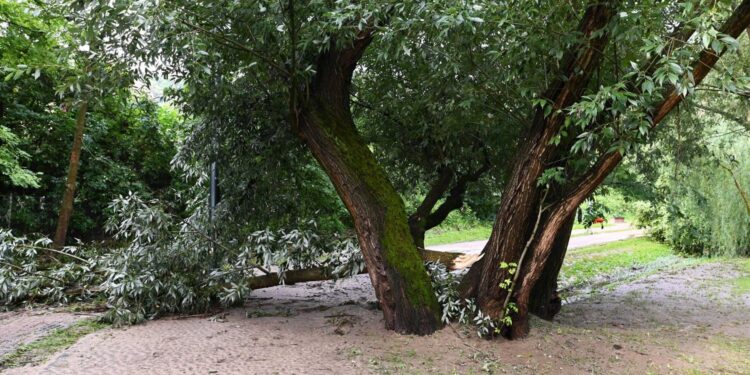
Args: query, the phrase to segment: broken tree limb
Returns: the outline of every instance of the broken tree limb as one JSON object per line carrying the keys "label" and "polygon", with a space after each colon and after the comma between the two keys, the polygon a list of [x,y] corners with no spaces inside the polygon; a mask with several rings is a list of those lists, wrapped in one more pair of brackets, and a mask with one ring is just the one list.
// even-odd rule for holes
{"label": "broken tree limb", "polygon": [[[479,254],[466,254],[454,252],[446,252],[427,250],[422,250],[421,254],[424,261],[428,261],[437,262],[443,264],[450,270],[462,269],[468,267],[479,258]],[[284,285],[292,285],[296,283],[318,281],[332,280],[336,278],[325,268],[309,268],[311,269],[291,270],[284,273]],[[281,284],[281,280],[278,273],[275,272],[259,276],[252,278],[248,281],[248,287],[254,290],[277,286]],[[368,271],[364,269],[359,273],[364,275]]]}

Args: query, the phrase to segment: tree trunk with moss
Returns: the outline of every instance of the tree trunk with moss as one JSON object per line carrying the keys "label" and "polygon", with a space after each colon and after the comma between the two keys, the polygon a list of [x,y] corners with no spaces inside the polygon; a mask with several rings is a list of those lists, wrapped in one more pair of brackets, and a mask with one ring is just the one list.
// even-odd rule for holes
{"label": "tree trunk with moss", "polygon": [[349,106],[351,78],[356,64],[370,41],[370,37],[365,35],[355,40],[350,47],[338,49],[332,43],[330,51],[319,57],[314,78],[308,95],[299,99],[299,109],[293,104],[293,112],[297,112],[298,118],[295,122],[298,132],[331,180],[343,202],[352,216],[369,275],[382,309],[386,328],[402,333],[417,334],[430,334],[440,327],[440,308],[432,289],[431,283],[409,229],[404,203],[394,188],[355,128]]}

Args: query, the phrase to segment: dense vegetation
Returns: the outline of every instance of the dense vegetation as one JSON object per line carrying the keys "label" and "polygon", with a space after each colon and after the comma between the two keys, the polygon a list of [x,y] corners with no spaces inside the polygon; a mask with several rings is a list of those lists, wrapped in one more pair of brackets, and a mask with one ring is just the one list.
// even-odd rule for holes
{"label": "dense vegetation", "polygon": [[[484,336],[521,337],[527,333],[529,312],[550,320],[560,308],[556,285],[573,225],[589,226],[599,216],[634,218],[679,252],[697,255],[750,255],[750,68],[747,58],[750,1],[544,2],[462,1],[402,2],[248,1],[0,1],[0,178],[0,277],[0,304],[98,302],[108,306],[107,320],[129,324],[169,313],[190,313],[242,302],[251,290],[292,277],[344,277],[368,269],[387,327],[405,333],[430,334],[448,320],[474,321]],[[488,242],[481,258],[461,280],[439,264],[423,262],[426,235],[451,227],[476,229]]]}

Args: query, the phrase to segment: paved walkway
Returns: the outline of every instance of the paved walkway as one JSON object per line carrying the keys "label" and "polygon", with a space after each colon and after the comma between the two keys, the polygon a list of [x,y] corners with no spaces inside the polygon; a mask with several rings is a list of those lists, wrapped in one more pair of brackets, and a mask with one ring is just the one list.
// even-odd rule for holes
{"label": "paved walkway", "polygon": [[[624,224],[618,224],[607,227],[603,230],[599,229],[594,229],[593,234],[587,235],[585,230],[581,229],[572,231],[572,236],[570,240],[568,248],[571,249],[617,241],[643,236],[646,233],[641,229],[635,229],[626,223]],[[477,254],[481,252],[488,240],[481,240],[479,241],[473,241],[439,245],[429,246],[429,250],[452,252],[459,252],[469,254]]]}

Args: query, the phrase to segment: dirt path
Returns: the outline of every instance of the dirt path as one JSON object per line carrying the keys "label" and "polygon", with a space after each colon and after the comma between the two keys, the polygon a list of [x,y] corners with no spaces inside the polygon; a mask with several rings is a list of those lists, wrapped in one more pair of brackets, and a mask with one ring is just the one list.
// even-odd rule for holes
{"label": "dirt path", "polygon": [[372,290],[365,275],[337,282],[310,283],[258,291],[246,306],[212,318],[164,319],[125,329],[107,329],[87,336],[40,366],[12,369],[9,374],[330,374],[402,373],[467,374],[473,373],[558,374],[708,373],[750,374],[750,323],[747,312],[750,307],[750,295],[736,294],[731,281],[740,275],[737,266],[726,262],[703,264],[660,274],[619,286],[565,306],[557,321],[552,323],[535,320],[530,337],[516,342],[480,340],[468,327],[450,326],[429,337],[403,336],[383,330],[380,312],[373,308]]}
{"label": "dirt path", "polygon": [[[571,237],[568,248],[572,249],[601,244],[644,236],[645,234],[642,229],[634,229],[628,224],[619,224],[607,227],[603,230],[595,229],[592,235],[586,235],[585,230],[574,230]],[[481,240],[479,241],[473,241],[454,243],[450,244],[429,246],[429,250],[452,252],[461,252],[469,254],[479,254],[482,250],[487,242],[487,240]]]}
{"label": "dirt path", "polygon": [[16,347],[32,342],[44,336],[53,330],[67,327],[80,320],[87,318],[89,314],[75,314],[64,312],[57,312],[52,309],[39,309],[31,311],[16,311],[0,313],[0,357],[15,350]]}

